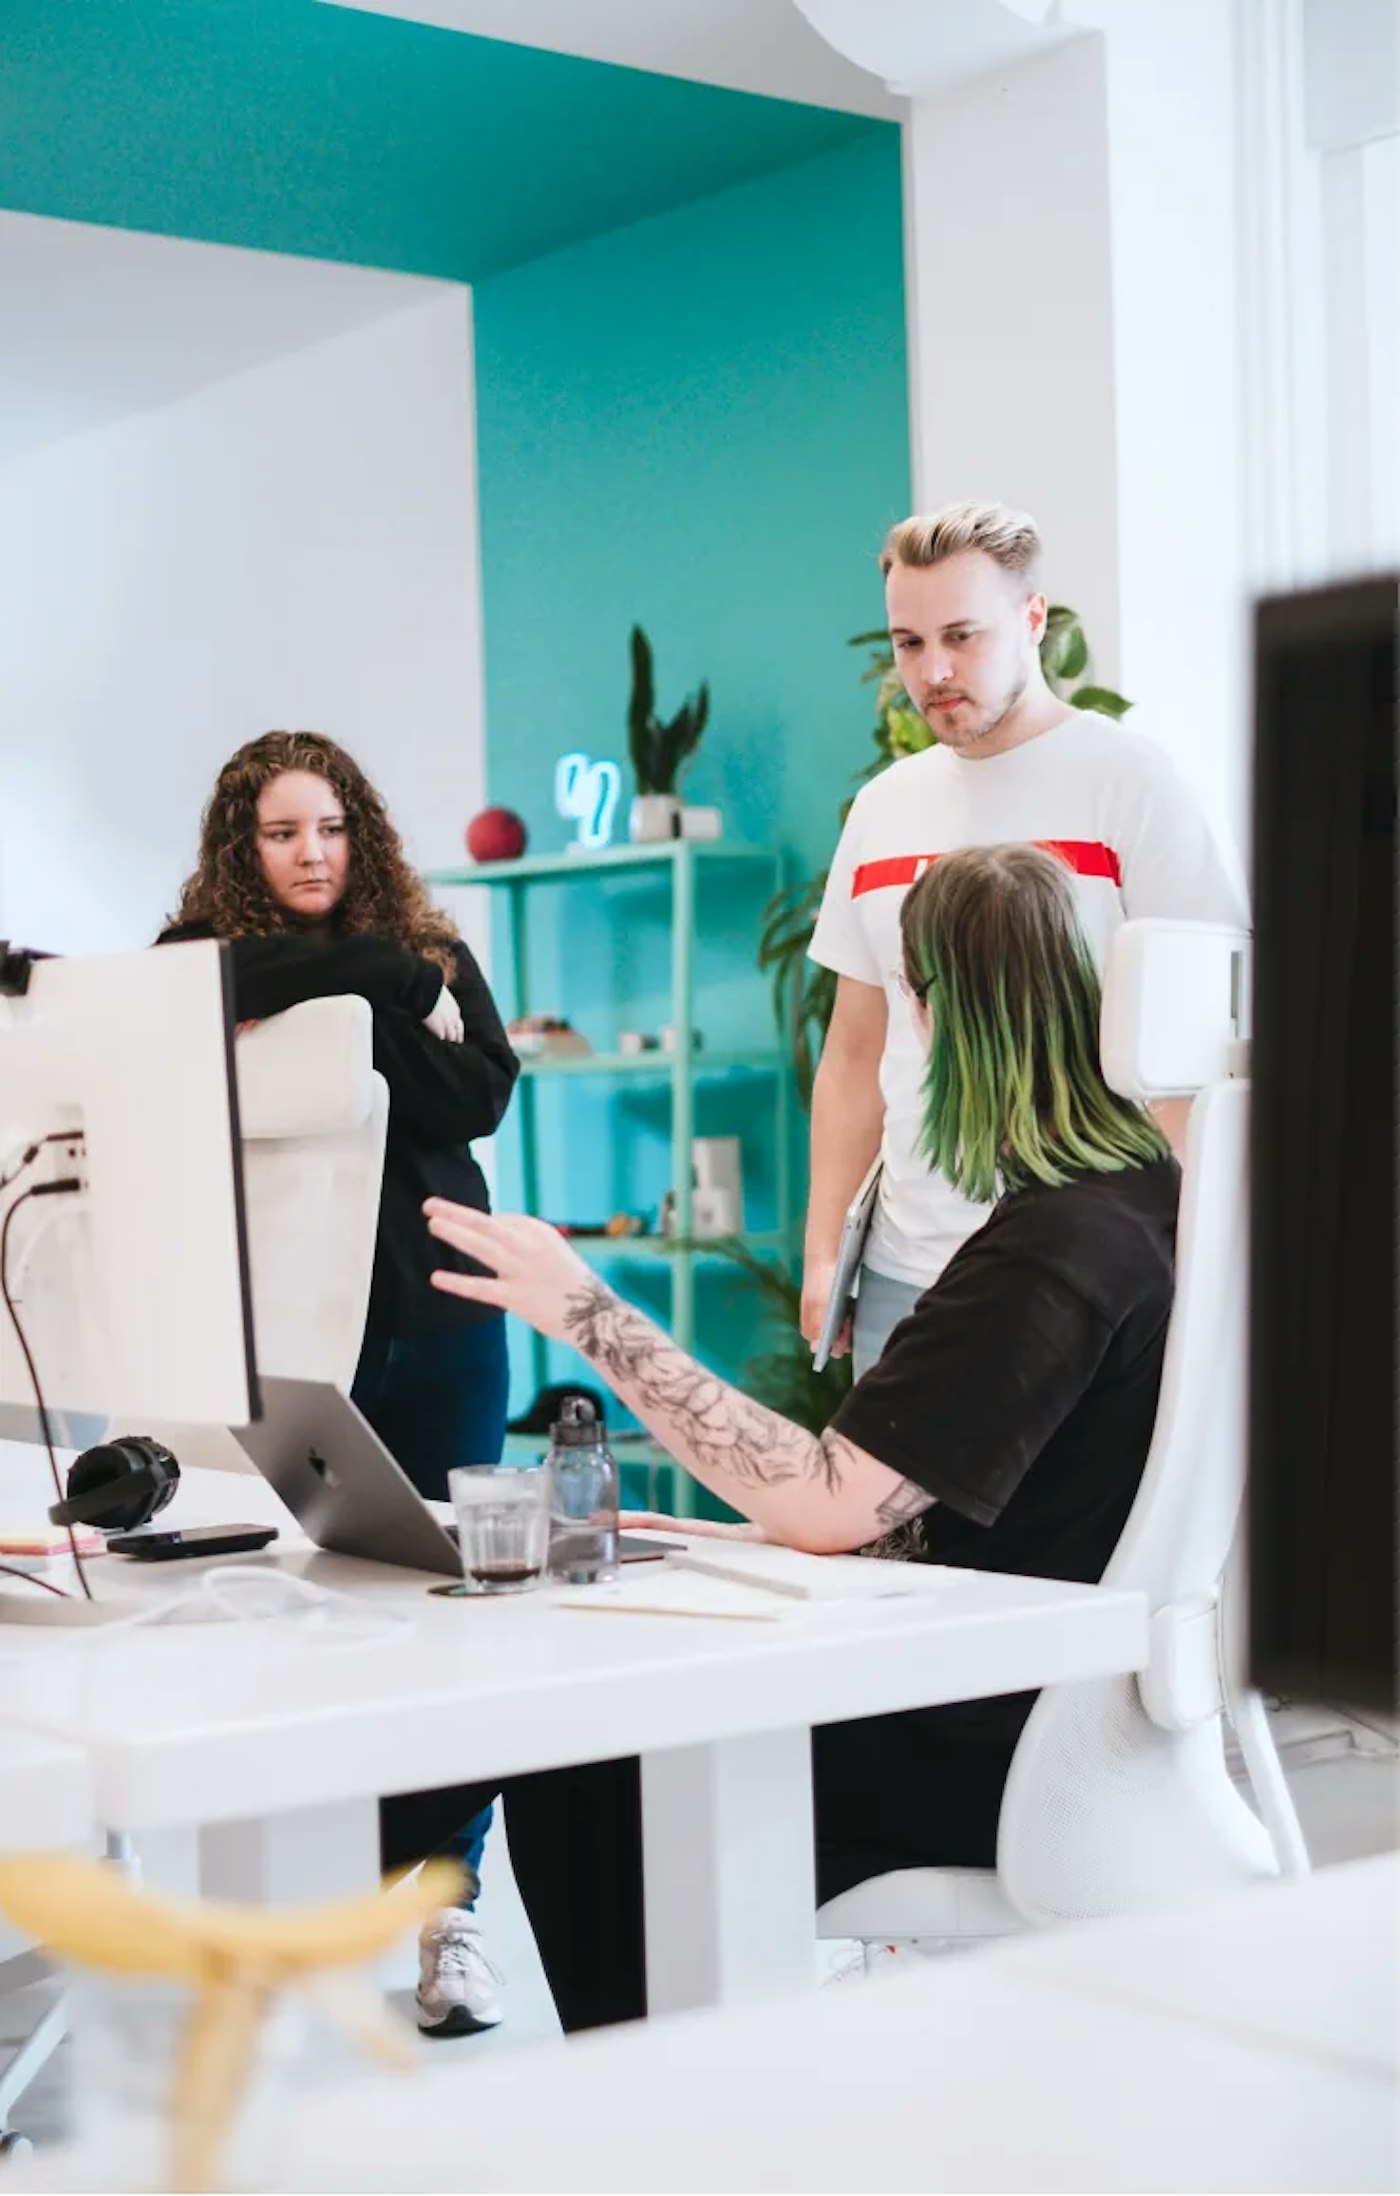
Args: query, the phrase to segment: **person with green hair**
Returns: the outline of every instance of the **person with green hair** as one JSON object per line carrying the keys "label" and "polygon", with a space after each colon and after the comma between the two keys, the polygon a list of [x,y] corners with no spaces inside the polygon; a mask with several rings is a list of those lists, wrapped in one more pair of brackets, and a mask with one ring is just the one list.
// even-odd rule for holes
{"label": "person with green hair", "polygon": [[[1152,1438],[1172,1296],[1179,1169],[1150,1114],[1107,1088],[1098,1061],[1100,986],[1064,862],[1031,846],[961,849],[932,864],[902,904],[902,985],[927,1055],[922,1136],[929,1164],[992,1208],[818,1435],[790,1422],[708,1371],[599,1279],[555,1230],[528,1216],[490,1216],[433,1200],[426,1209],[432,1235],[490,1273],[438,1273],[439,1288],[512,1313],[583,1354],[674,1458],[769,1540],[812,1552],[863,1551],[874,1556],[1086,1582],[1101,1578],[1130,1514]],[[992,1866],[1002,1791],[1034,1694],[820,1727],[813,1735],[819,1901],[876,1875],[911,1866]],[[638,1769],[619,1762],[506,1785],[513,1863],[566,2029],[644,2013]],[[579,1895],[579,1855],[596,1853],[607,1896]],[[460,1820],[492,1794],[489,1786],[446,1802],[443,1823]],[[432,1849],[427,1817],[419,1815],[419,1853]]]}

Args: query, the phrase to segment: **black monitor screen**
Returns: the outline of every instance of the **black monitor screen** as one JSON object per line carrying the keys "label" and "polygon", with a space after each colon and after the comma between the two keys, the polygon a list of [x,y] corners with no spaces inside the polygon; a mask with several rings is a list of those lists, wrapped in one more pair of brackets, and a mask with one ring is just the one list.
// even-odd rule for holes
{"label": "black monitor screen", "polygon": [[1256,616],[1255,894],[1256,918],[1253,1090],[1250,1493],[1251,1661],[1256,1684],[1317,1703],[1394,1711],[1397,1696],[1395,1390],[1395,874],[1398,581],[1387,578],[1262,602]]}

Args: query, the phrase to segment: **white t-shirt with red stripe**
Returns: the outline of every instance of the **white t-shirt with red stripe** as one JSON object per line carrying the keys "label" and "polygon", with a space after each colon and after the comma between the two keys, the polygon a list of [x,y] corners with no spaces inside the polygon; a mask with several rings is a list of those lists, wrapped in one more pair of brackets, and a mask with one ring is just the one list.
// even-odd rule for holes
{"label": "white t-shirt with red stripe", "polygon": [[865,1256],[873,1271],[927,1288],[987,1214],[932,1171],[919,1146],[927,1055],[898,982],[901,962],[898,913],[906,890],[938,855],[969,846],[1028,841],[1052,847],[1072,867],[1085,932],[1101,967],[1113,932],[1125,919],[1151,917],[1247,924],[1245,896],[1200,807],[1162,747],[1096,713],[1074,712],[1050,730],[1003,754],[976,759],[940,745],[896,763],[860,790],[841,836],[810,950],[814,960],[842,975],[885,988],[889,1029],[879,1075],[885,1104],[883,1185]]}

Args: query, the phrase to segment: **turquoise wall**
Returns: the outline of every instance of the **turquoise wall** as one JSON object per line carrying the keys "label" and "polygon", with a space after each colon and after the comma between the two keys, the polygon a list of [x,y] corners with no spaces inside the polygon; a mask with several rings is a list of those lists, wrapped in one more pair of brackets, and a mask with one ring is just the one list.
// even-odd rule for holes
{"label": "turquoise wall", "polygon": [[703,677],[711,681],[712,722],[685,788],[694,802],[719,801],[736,836],[785,843],[816,864],[830,852],[836,807],[867,757],[872,708],[845,638],[883,618],[875,554],[885,527],[908,509],[909,483],[899,136],[878,124],[849,147],[483,282],[475,296],[489,775],[492,797],[520,810],[541,850],[567,835],[550,808],[550,763],[566,744],[622,756],[629,675],[627,631],[638,620],[655,645],[660,709],[667,714]]}
{"label": "turquoise wall", "polygon": [[[552,765],[572,746],[625,763],[629,626],[640,621],[653,642],[662,715],[707,678],[712,720],[683,788],[691,802],[721,805],[728,836],[789,849],[795,875],[826,865],[841,803],[868,757],[873,706],[846,638],[883,617],[875,554],[886,527],[909,508],[909,485],[899,137],[878,124],[848,147],[484,282],[475,294],[489,795],[525,817],[535,852],[562,846],[571,831],[552,811]],[[531,893],[533,1005],[564,1010],[606,1050],[620,1025],[656,1028],[667,1017],[666,898],[659,882],[636,881],[602,895],[579,886]],[[575,1084],[541,1091],[542,1209],[556,1220],[597,1219],[616,1209],[654,1210],[670,1177],[665,1093]],[[774,1043],[767,988],[754,977],[754,946],[764,891],[712,885],[702,900],[698,1022],[709,1047]],[[753,1080],[702,1092],[698,1131],[743,1135],[749,1228],[773,1225],[774,1153],[767,1091]],[[705,1268],[699,1279],[703,1355],[735,1373],[755,1346],[751,1309],[730,1269]],[[613,1274],[634,1298],[665,1315],[666,1283],[640,1262]],[[501,1201],[518,1197],[512,1134],[501,1136]],[[529,1398],[523,1351],[512,1391],[517,1409]],[[552,1376],[577,1369],[560,1353]]]}

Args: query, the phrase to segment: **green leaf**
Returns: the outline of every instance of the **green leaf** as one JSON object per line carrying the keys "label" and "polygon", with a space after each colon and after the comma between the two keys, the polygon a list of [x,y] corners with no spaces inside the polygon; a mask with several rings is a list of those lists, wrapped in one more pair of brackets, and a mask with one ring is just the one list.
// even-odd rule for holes
{"label": "green leaf", "polygon": [[1082,677],[1088,665],[1089,657],[1088,644],[1082,628],[1077,623],[1063,629],[1055,644],[1053,669],[1056,675],[1067,680]]}
{"label": "green leaf", "polygon": [[1098,712],[1119,720],[1133,707],[1132,703],[1114,691],[1101,686],[1089,684],[1079,688],[1069,698],[1075,707]]}

